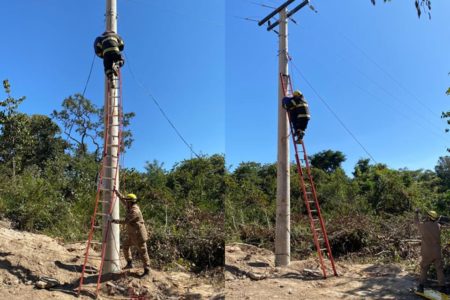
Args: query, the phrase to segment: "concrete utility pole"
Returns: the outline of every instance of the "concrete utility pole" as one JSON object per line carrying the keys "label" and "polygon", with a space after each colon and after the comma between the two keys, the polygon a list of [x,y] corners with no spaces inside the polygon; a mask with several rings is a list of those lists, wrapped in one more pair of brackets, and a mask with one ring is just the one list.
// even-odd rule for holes
{"label": "concrete utility pole", "polygon": [[[279,26],[279,30],[278,34],[279,40],[279,70],[277,75],[278,85],[278,135],[277,139],[278,143],[277,162],[277,197],[275,244],[275,262],[276,266],[287,266],[290,262],[290,178],[289,145],[289,121],[286,112],[282,106],[282,100],[284,96],[283,85],[281,81],[280,74],[288,76],[288,19],[299,10],[308,4],[310,0],[306,0],[289,12],[286,8],[296,0],[288,0],[258,23],[260,26],[268,22],[268,26],[267,30],[271,31],[274,27]],[[278,13],[280,19],[272,24],[269,20]]]}
{"label": "concrete utility pole", "polygon": [[[287,266],[290,262],[290,183],[289,140],[289,125],[286,111],[282,106],[282,100],[284,97],[283,85],[278,74],[278,125],[277,178],[277,201],[276,218],[275,251],[275,262],[277,266]],[[279,12],[279,74],[288,75],[288,22],[286,18],[287,13],[287,9],[285,8]]]}
{"label": "concrete utility pole", "polygon": [[[105,163],[103,169],[103,182],[104,186],[103,201],[103,212],[106,213],[112,211],[112,219],[119,219],[119,200],[113,190],[114,186],[119,191],[119,166],[118,162],[119,144],[119,86],[112,87],[108,83],[108,79],[105,75],[104,127],[105,125],[106,150]],[[118,224],[112,224],[105,215],[103,218],[103,235],[107,234],[106,241],[106,247],[103,271],[103,274],[114,273],[120,272],[120,228]],[[117,0],[106,0],[106,30],[117,32]],[[108,224],[111,228],[107,229]],[[113,206],[111,211],[111,204]]]}

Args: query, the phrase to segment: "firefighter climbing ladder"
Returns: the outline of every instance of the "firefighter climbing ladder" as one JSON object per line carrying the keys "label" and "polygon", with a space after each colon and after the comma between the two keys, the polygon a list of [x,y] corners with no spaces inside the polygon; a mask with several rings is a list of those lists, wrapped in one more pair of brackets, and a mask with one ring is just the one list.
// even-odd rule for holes
{"label": "firefighter climbing ladder", "polygon": [[[295,151],[295,156],[299,181],[302,192],[303,198],[307,211],[314,240],[315,247],[316,247],[320,264],[324,278],[327,277],[325,262],[326,258],[329,262],[335,276],[337,276],[335,265],[326,231],[325,224],[321,212],[317,196],[313,179],[311,175],[311,171],[305,145],[303,141],[300,142],[301,147],[299,151],[298,145],[295,140],[295,133],[292,125],[290,122],[291,134]],[[284,93],[285,96],[292,96],[293,92],[291,79],[289,75],[280,74],[280,78]],[[299,159],[299,152],[303,153],[303,159]],[[304,161],[306,167],[302,167],[301,161]]]}
{"label": "firefighter climbing ladder", "polygon": [[[100,171],[100,177],[97,186],[97,190],[93,215],[91,218],[91,223],[80,280],[78,291],[78,295],[80,295],[85,278],[84,277],[89,258],[91,258],[95,261],[100,260],[100,265],[97,274],[96,296],[98,296],[101,280],[107,245],[107,239],[109,231],[111,228],[112,212],[115,200],[114,191],[118,182],[117,178],[119,167],[120,145],[122,145],[122,127],[123,123],[121,85],[121,77],[119,72],[119,76],[113,76],[113,82],[108,82],[108,98],[112,98],[112,107],[105,107],[105,122],[106,126],[102,160]],[[100,241],[93,240],[96,229],[102,229],[102,218],[106,218],[108,221]],[[118,144],[117,155],[109,153],[108,149],[113,138],[118,140]],[[91,245],[101,245],[101,253],[93,255],[90,253]],[[107,200],[102,198],[103,192],[111,192],[111,199]],[[100,211],[99,204],[104,207],[108,207],[107,203],[112,203],[106,211]],[[108,166],[108,160],[110,160],[114,157],[115,165]],[[113,117],[118,117],[119,123],[114,125]],[[117,135],[109,134],[114,131],[118,133]],[[119,130],[110,130],[117,126]],[[113,183],[112,189],[107,183]],[[89,267],[90,272],[96,268]],[[111,86],[113,93],[109,94],[111,91]],[[111,178],[107,175],[111,173]]]}

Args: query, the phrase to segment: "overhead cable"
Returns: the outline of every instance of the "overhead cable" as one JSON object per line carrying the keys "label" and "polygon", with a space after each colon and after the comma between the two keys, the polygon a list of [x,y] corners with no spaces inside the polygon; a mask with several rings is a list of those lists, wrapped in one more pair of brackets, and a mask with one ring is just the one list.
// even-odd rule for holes
{"label": "overhead cable", "polygon": [[345,124],[342,120],[334,111],[331,107],[321,96],[308,80],[300,70],[291,59],[290,63],[308,85],[311,89],[317,96],[319,99],[332,114],[344,129],[363,150],[376,164],[377,162],[371,154]]}
{"label": "overhead cable", "polygon": [[178,136],[186,146],[197,158],[201,158],[194,150],[192,146],[186,140],[174,124],[170,119],[161,106],[156,98],[147,87],[142,84],[137,78],[134,73],[131,67],[130,61],[128,57],[126,57],[127,61],[128,70],[129,70],[132,77],[136,82],[147,94],[152,100],[159,110],[163,116],[173,129]]}
{"label": "overhead cable", "polygon": [[91,64],[89,73],[82,93],[83,98],[84,98],[86,90],[87,90],[88,85],[90,81],[91,76],[93,69],[95,61],[96,54],[94,54],[93,57],[92,62]]}

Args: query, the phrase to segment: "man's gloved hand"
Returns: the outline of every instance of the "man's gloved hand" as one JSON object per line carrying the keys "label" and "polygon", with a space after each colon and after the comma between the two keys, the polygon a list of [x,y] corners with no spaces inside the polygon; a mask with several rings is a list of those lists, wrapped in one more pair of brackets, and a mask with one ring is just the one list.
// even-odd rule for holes
{"label": "man's gloved hand", "polygon": [[111,223],[115,224],[119,224],[119,220],[117,219],[113,219],[112,218]]}

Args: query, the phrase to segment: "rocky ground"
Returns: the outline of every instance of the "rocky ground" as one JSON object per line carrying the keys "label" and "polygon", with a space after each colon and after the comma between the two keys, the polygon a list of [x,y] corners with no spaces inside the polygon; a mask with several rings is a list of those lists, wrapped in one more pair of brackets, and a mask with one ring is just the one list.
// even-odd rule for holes
{"label": "rocky ground", "polygon": [[[393,264],[354,264],[346,262],[337,262],[338,277],[333,276],[323,279],[318,263],[313,259],[301,261],[294,261],[286,268],[274,268],[274,255],[271,251],[244,244],[231,244],[226,247],[226,264],[225,271],[226,299],[370,299],[421,299],[410,292],[410,288],[414,287],[416,283],[416,274],[413,266],[409,267]],[[333,273],[328,269],[329,275]]]}
{"label": "rocky ground", "polygon": [[[153,269],[150,277],[141,278],[142,268],[136,268],[121,274],[102,283],[99,299],[222,299],[324,299],[420,299],[409,291],[416,283],[417,270],[415,266],[391,264],[359,264],[337,261],[338,277],[332,276],[324,280],[317,262],[313,259],[292,262],[288,268],[275,268],[274,263],[274,254],[270,251],[249,245],[235,243],[226,246],[225,284],[218,276],[200,276],[181,270],[167,272]],[[31,299],[35,300],[54,299],[74,299],[78,285],[85,243],[64,244],[48,236],[18,231],[9,228],[9,223],[0,221],[0,299]],[[79,299],[95,299],[96,272],[87,272],[85,285]],[[98,266],[98,261],[91,261],[90,266]],[[328,269],[329,275],[333,273]]]}
{"label": "rocky ground", "polygon": [[[47,236],[18,231],[10,229],[6,222],[0,222],[0,299],[31,299],[35,300],[54,299],[74,299],[80,276],[80,272],[83,259],[84,243],[68,244],[63,244]],[[224,299],[223,292],[224,286],[222,281],[206,276],[200,276],[184,271],[175,271],[167,272],[152,270],[151,276],[141,279],[142,268],[136,268],[121,274],[102,283],[99,299]],[[79,299],[93,299],[97,278],[92,272],[87,272],[86,283]],[[92,261],[89,265],[98,266],[98,262]]]}

